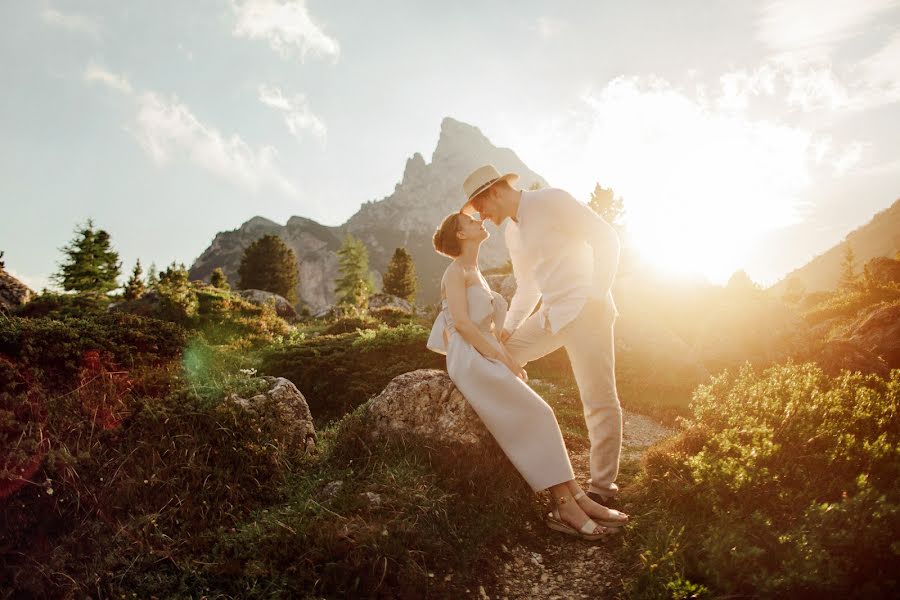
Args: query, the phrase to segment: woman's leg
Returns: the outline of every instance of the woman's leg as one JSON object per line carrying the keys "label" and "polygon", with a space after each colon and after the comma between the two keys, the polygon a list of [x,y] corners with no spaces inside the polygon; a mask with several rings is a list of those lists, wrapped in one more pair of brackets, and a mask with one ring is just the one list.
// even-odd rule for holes
{"label": "woman's leg", "polygon": [[[549,488],[554,506],[558,508],[560,519],[578,530],[591,518],[580,506],[571,493],[571,484],[577,485],[573,479],[553,486]],[[592,533],[598,534],[604,532],[606,528],[602,526],[598,525]]]}
{"label": "woman's leg", "polygon": [[[584,512],[589,516],[593,518],[598,518],[606,520],[621,520],[623,524],[628,521],[628,515],[620,511],[614,510],[596,502],[585,495],[580,498],[576,501]],[[573,496],[581,490],[581,488],[574,479],[564,483],[566,484],[569,493]]]}

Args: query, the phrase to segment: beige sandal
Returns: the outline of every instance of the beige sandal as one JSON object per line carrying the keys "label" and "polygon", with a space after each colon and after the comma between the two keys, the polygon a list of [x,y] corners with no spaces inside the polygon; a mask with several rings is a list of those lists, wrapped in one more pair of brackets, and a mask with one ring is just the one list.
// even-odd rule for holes
{"label": "beige sandal", "polygon": [[[561,519],[559,513],[558,507],[555,506],[550,514],[549,512],[546,517],[546,522],[549,528],[590,541],[593,541],[604,538],[609,534],[609,531],[590,518],[579,528],[576,528]],[[559,505],[569,501],[564,495],[558,498]],[[598,527],[602,527],[600,533],[593,533]]]}
{"label": "beige sandal", "polygon": [[[629,522],[629,518],[628,515],[620,511],[613,509],[608,509],[612,514],[621,516],[625,518],[613,519],[606,519],[596,518],[595,521],[599,524],[609,528],[620,528]],[[576,501],[582,497],[588,496],[583,490],[580,490],[573,496]]]}

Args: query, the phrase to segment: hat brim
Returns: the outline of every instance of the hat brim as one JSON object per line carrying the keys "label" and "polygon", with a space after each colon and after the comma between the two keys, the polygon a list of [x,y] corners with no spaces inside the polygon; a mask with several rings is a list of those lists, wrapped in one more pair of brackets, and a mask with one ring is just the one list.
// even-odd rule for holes
{"label": "hat brim", "polygon": [[459,211],[460,213],[469,215],[478,213],[472,205],[473,200],[479,195],[500,181],[505,180],[512,183],[518,180],[519,178],[518,174],[510,172],[503,175],[493,180],[488,182],[474,191],[472,193]]}

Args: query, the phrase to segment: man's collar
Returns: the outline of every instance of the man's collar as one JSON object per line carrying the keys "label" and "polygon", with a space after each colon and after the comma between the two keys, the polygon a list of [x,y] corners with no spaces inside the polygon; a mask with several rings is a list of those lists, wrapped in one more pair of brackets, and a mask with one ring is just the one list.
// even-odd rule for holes
{"label": "man's collar", "polygon": [[522,189],[524,190],[520,190],[520,194],[519,201],[516,214],[513,220],[519,225],[521,225],[521,218],[523,214],[523,209],[522,207],[525,202],[527,190]]}

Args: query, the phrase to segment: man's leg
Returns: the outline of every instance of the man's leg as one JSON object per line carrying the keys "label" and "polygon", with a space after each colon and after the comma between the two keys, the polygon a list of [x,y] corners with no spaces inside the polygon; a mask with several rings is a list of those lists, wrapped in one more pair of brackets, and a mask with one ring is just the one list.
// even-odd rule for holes
{"label": "man's leg", "polygon": [[622,440],[622,412],[616,391],[613,326],[615,318],[608,304],[602,301],[589,301],[576,319],[561,330],[579,390],[590,441],[590,463],[591,479],[589,490],[605,496],[615,496],[619,490],[615,480],[618,474]]}
{"label": "man's leg", "polygon": [[543,329],[539,312],[536,312],[530,316],[518,327],[504,344],[515,361],[523,367],[529,362],[549,354],[563,345],[563,338],[560,332],[554,334],[548,329]]}

